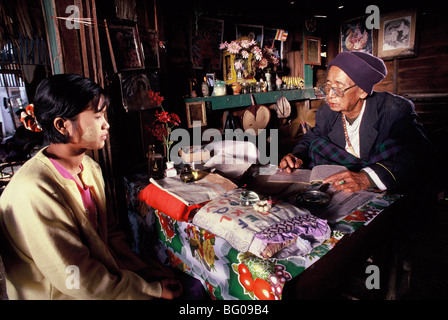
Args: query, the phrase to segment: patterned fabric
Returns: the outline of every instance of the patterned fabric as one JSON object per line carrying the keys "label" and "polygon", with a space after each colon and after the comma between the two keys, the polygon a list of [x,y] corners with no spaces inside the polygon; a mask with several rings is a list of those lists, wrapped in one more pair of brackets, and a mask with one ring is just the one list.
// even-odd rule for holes
{"label": "patterned fabric", "polygon": [[328,140],[327,138],[322,137],[314,140],[310,145],[309,154],[311,159],[310,166],[313,167],[317,165],[326,164],[341,165],[345,166],[350,170],[358,171],[365,167],[383,160],[388,159],[396,155],[399,149],[394,139],[388,139],[378,146],[374,156],[368,161],[356,157]]}
{"label": "patterned fabric", "polygon": [[277,243],[287,241],[285,240],[290,240],[302,235],[314,238],[326,237],[326,233],[329,228],[325,220],[323,220],[311,215],[304,215],[278,223],[264,230],[256,235],[256,237],[265,241]]}

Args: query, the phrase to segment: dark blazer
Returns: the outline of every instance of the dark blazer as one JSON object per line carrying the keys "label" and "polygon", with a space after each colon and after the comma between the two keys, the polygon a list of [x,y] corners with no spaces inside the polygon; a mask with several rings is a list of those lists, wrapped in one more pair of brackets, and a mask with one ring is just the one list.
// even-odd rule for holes
{"label": "dark blazer", "polygon": [[[379,145],[389,138],[396,140],[399,151],[392,157],[379,163],[368,164],[375,172],[388,189],[399,186],[400,182],[406,178],[416,166],[419,155],[424,149],[429,148],[430,143],[423,131],[423,126],[416,121],[417,116],[413,103],[405,98],[385,92],[375,92],[366,98],[366,106],[360,126],[360,158],[367,161],[372,158]],[[319,137],[325,137],[338,146],[344,149],[346,144],[342,122],[342,114],[331,110],[327,104],[323,104],[316,112],[316,126],[306,133],[301,141],[293,148],[292,153],[305,161],[309,161],[308,149],[311,142]]]}

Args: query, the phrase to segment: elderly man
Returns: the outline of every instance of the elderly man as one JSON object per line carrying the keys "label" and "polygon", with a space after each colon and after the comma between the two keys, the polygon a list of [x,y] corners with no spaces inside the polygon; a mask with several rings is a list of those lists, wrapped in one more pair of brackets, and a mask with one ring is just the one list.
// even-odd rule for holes
{"label": "elderly man", "polygon": [[345,166],[350,170],[330,176],[323,182],[332,184],[336,189],[351,192],[374,187],[384,190],[402,187],[408,183],[410,175],[417,167],[419,156],[429,144],[420,124],[416,120],[417,115],[411,101],[386,92],[373,92],[374,85],[383,80],[388,72],[383,61],[370,54],[361,52],[341,52],[329,63],[326,82],[321,88],[326,97],[326,103],[316,111],[316,126],[281,160],[280,165],[288,172],[303,166],[311,167],[321,164],[336,164]]}

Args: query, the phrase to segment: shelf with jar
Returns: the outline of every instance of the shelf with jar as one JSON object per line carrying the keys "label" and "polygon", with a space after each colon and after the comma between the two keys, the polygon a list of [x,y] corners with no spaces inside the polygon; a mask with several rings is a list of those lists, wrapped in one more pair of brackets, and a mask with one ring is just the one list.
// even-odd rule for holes
{"label": "shelf with jar", "polygon": [[229,95],[194,98],[189,98],[185,99],[185,103],[198,102],[211,102],[211,110],[220,110],[244,107],[253,105],[252,104],[251,94],[252,95],[256,104],[270,104],[275,103],[283,96],[289,101],[293,101],[313,99],[315,98],[314,88],[302,88],[304,89],[282,90],[267,92],[257,92],[249,94]]}

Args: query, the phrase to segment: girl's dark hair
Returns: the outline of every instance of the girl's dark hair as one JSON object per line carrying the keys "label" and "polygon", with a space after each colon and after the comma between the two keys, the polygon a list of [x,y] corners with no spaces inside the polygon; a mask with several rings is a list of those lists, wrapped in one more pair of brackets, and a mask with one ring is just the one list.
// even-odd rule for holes
{"label": "girl's dark hair", "polygon": [[[100,112],[105,107],[109,104],[109,99],[102,88],[92,80],[76,74],[60,74],[53,75],[41,81],[36,90],[34,101],[34,112],[37,121],[42,128],[46,139],[51,143],[68,143],[69,137],[62,134],[54,127],[54,119],[59,117],[65,120],[75,120],[78,114],[86,110],[90,109],[96,112]],[[98,106],[101,96],[104,96],[104,105]]]}

